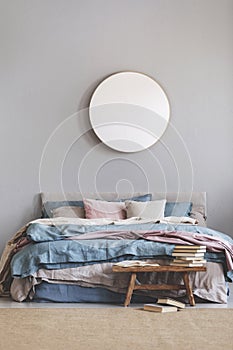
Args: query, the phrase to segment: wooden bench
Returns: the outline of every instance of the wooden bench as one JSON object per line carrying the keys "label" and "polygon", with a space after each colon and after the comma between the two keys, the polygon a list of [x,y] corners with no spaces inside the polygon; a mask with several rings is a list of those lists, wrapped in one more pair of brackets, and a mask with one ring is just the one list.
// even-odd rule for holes
{"label": "wooden bench", "polygon": [[[206,271],[206,266],[196,267],[190,267],[170,266],[166,266],[158,265],[160,266],[127,267],[113,266],[112,270],[113,272],[122,273],[128,272],[132,274],[131,275],[126,296],[124,304],[125,308],[130,304],[131,298],[134,290],[173,290],[186,289],[187,294],[189,299],[190,306],[195,306],[195,302],[191,286],[190,287],[189,272]],[[141,273],[143,272],[177,272],[182,273],[184,284],[180,285],[176,284],[137,284],[136,281],[137,273]]]}

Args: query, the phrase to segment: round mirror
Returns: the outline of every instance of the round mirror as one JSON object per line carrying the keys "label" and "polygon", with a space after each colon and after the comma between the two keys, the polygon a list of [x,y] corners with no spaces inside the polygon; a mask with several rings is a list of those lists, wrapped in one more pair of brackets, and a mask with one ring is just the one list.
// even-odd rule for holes
{"label": "round mirror", "polygon": [[110,147],[118,151],[125,152],[137,152],[146,149],[159,140],[168,125],[170,113],[169,103],[166,94],[158,83],[151,78],[143,74],[135,72],[120,72],[112,75],[100,83],[94,92],[91,98],[89,112],[91,124],[94,131],[101,141]]}

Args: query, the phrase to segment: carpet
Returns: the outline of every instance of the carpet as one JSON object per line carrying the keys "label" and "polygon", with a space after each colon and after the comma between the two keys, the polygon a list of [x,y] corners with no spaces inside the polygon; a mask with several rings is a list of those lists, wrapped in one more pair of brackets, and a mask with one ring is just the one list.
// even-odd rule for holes
{"label": "carpet", "polygon": [[233,322],[233,309],[187,309],[174,313],[157,313],[144,311],[141,309],[123,308],[93,308],[83,309],[79,308],[71,309],[0,309],[0,350],[20,349],[53,350],[90,350],[116,350],[129,350],[156,349],[163,350],[170,349],[188,350],[207,349],[216,350],[224,348],[228,349],[232,348],[233,340],[232,326]]}

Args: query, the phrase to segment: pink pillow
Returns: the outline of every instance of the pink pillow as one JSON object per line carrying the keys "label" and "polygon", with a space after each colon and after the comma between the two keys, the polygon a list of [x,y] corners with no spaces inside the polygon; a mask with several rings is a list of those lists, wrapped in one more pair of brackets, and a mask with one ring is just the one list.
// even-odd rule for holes
{"label": "pink pillow", "polygon": [[85,215],[87,219],[105,218],[114,219],[112,220],[125,219],[126,217],[126,210],[125,203],[123,202],[111,202],[98,200],[88,199],[83,199],[85,212]]}

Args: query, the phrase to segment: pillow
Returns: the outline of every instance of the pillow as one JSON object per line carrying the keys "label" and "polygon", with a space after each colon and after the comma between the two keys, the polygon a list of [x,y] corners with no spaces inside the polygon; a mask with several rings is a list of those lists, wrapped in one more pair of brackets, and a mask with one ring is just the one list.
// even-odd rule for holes
{"label": "pillow", "polygon": [[46,218],[53,217],[53,210],[60,207],[69,206],[77,206],[83,208],[84,208],[84,205],[82,200],[78,200],[80,201],[48,201],[43,204],[42,209],[42,218]]}
{"label": "pillow", "polygon": [[124,202],[112,202],[99,200],[89,199],[83,199],[86,218],[91,219],[102,218],[106,218],[114,220],[123,219],[127,218],[126,217],[125,204]]}
{"label": "pillow", "polygon": [[164,216],[167,217],[174,216],[178,217],[189,216],[192,209],[192,203],[190,202],[167,202],[165,207],[165,211]]}
{"label": "pillow", "polygon": [[122,199],[117,200],[117,201],[122,202],[124,202],[128,200],[140,202],[147,202],[152,200],[152,195],[150,194],[144,194],[146,195],[142,195],[130,198]]}
{"label": "pillow", "polygon": [[190,215],[190,217],[196,220],[197,222],[197,224],[198,226],[207,227],[206,219],[205,218],[200,212],[196,211],[192,211]]}
{"label": "pillow", "polygon": [[127,218],[134,217],[139,217],[145,219],[152,219],[156,221],[164,218],[164,212],[165,208],[166,200],[155,200],[157,201],[141,202],[131,201],[127,201],[125,202],[126,206]]}
{"label": "pillow", "polygon": [[[78,206],[84,208],[84,204],[82,200],[75,201],[71,200],[73,201],[48,201],[42,204],[42,218],[54,217],[53,216],[53,210],[59,207],[68,206]],[[126,199],[120,199],[115,201],[120,202],[125,202],[125,200],[131,200],[143,202],[146,201],[151,201],[152,197],[152,195],[150,194],[146,194],[144,195],[138,196]]]}
{"label": "pillow", "polygon": [[77,206],[62,206],[64,207],[59,207],[53,210],[52,211],[53,218],[61,217],[72,218],[83,218],[85,217],[84,208]]}

